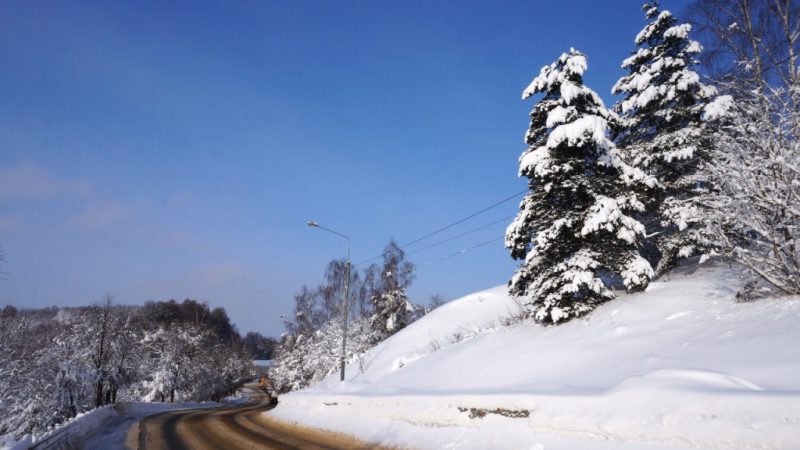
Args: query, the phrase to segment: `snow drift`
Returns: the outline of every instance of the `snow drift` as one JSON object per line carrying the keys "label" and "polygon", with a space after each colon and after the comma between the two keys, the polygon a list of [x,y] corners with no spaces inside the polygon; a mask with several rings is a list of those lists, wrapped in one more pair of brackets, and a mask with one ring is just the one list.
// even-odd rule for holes
{"label": "snow drift", "polygon": [[279,407],[270,414],[292,421],[353,434],[362,439],[395,446],[425,448],[794,448],[800,441],[800,351],[796,345],[800,338],[800,298],[768,299],[750,303],[738,303],[733,299],[738,283],[737,272],[729,267],[692,267],[673,272],[671,279],[655,282],[643,293],[622,296],[583,318],[560,326],[545,327],[514,319],[520,310],[503,286],[477,293],[446,304],[348,364],[346,382],[338,383],[338,372],[312,388],[282,396]]}

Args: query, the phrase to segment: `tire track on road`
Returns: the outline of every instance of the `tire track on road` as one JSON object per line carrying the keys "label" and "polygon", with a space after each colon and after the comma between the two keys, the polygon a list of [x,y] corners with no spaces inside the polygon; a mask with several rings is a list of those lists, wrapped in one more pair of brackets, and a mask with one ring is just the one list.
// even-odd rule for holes
{"label": "tire track on road", "polygon": [[138,450],[221,450],[236,449],[257,450],[266,449],[289,450],[297,449],[308,450],[341,449],[375,449],[380,448],[356,440],[344,435],[295,426],[285,422],[264,417],[265,412],[275,407],[266,393],[251,389],[254,394],[251,402],[243,405],[212,409],[195,409],[162,413],[147,417],[139,423]]}

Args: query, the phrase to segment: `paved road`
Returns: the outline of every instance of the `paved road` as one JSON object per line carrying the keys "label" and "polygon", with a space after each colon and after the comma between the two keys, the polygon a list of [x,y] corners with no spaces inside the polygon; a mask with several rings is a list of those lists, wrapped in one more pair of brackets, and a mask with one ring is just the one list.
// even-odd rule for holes
{"label": "paved road", "polygon": [[147,417],[139,423],[138,450],[162,449],[183,450],[240,449],[343,449],[375,448],[339,435],[323,433],[289,426],[281,422],[271,420],[262,413],[274,407],[270,405],[268,396],[261,391],[253,389],[253,401],[240,406],[211,409],[199,409],[168,412]]}

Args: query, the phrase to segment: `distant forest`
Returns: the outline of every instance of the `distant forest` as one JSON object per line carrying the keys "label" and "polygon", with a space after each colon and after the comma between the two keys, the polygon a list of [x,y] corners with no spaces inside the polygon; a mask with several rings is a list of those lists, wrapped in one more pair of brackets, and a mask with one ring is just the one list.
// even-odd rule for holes
{"label": "distant forest", "polygon": [[242,338],[223,307],[211,308],[206,303],[193,300],[148,302],[141,306],[116,305],[108,295],[104,300],[90,306],[62,308],[20,309],[9,305],[0,310],[0,435],[14,432],[18,437],[28,433],[39,433],[92,408],[121,401],[155,401],[160,402],[221,400],[255,375],[251,359],[271,359],[276,340],[251,332]]}

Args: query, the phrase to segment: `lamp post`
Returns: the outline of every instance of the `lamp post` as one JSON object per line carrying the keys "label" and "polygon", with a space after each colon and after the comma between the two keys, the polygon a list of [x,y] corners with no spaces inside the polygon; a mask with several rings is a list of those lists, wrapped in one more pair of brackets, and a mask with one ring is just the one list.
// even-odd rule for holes
{"label": "lamp post", "polygon": [[310,219],[307,223],[308,226],[314,228],[319,228],[344,238],[347,240],[347,255],[344,278],[343,320],[342,345],[340,359],[340,381],[344,381],[345,377],[346,342],[347,338],[349,301],[348,293],[350,273],[350,237],[338,232],[322,226]]}

